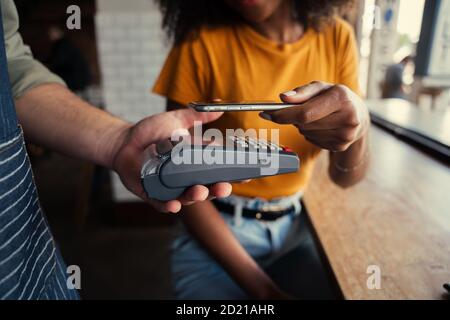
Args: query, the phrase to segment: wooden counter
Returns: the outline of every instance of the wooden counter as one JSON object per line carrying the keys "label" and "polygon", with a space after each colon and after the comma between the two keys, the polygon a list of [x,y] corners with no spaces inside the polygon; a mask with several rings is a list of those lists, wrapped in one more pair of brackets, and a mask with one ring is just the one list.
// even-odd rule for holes
{"label": "wooden counter", "polygon": [[[315,229],[345,298],[350,299],[441,299],[446,297],[442,284],[450,282],[450,167],[432,158],[382,130],[374,127],[371,131],[371,145],[372,153],[371,166],[365,180],[356,186],[345,190],[340,189],[330,181],[326,169],[328,162],[326,153],[323,154],[315,169],[314,178],[305,196],[305,203]],[[381,289],[370,290],[367,286],[367,268],[371,265],[378,265],[381,271]]]}

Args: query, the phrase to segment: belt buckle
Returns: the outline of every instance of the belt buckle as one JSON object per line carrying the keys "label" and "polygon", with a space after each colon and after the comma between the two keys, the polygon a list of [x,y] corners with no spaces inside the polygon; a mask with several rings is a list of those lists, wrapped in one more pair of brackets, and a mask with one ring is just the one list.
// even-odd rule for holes
{"label": "belt buckle", "polygon": [[288,209],[278,205],[268,205],[266,206],[265,206],[259,210],[258,209],[256,215],[255,213],[255,218],[258,220],[262,220],[264,214],[269,215],[270,215],[274,212],[282,212],[287,210]]}
{"label": "belt buckle", "polygon": [[262,206],[264,207],[257,211],[259,211],[263,213],[277,212],[287,210],[287,208],[285,208],[279,205],[268,205],[266,206]]}

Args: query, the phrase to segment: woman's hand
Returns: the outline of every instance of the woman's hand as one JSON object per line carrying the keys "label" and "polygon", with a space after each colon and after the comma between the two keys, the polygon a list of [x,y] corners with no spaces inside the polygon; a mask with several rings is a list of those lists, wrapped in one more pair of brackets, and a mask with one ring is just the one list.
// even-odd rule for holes
{"label": "woman's hand", "polygon": [[335,152],[341,152],[345,151],[354,143],[366,135],[369,127],[370,120],[368,110],[362,99],[348,88],[342,85],[333,85],[323,82],[313,82],[305,86],[299,87],[291,91],[281,94],[281,98],[284,102],[292,104],[300,104],[298,106],[270,112],[264,112],[260,114],[261,117],[279,124],[291,124],[295,125],[308,141],[321,148]]}

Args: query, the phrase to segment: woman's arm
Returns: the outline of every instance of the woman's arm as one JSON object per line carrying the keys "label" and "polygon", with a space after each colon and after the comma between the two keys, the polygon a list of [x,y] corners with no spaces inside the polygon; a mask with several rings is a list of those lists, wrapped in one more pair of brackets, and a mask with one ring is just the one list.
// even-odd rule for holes
{"label": "woman's arm", "polygon": [[364,178],[370,162],[369,141],[368,133],[365,133],[360,139],[355,142],[344,152],[330,152],[330,162],[328,171],[330,176],[335,183],[343,188],[349,187],[356,184]]}
{"label": "woman's arm", "polygon": [[288,296],[281,291],[264,271],[246,251],[233,234],[230,229],[214,206],[210,201],[205,201],[182,209],[182,218],[184,223],[192,236],[198,240],[203,246],[222,266],[228,273],[252,298],[261,299],[266,299],[287,298]]}

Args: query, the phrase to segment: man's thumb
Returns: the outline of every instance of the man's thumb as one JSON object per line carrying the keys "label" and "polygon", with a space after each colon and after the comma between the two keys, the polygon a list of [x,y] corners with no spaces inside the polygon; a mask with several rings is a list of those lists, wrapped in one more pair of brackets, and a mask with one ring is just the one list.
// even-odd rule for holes
{"label": "man's thumb", "polygon": [[144,148],[148,147],[151,144],[170,138],[174,135],[179,136],[189,135],[188,129],[192,128],[196,122],[207,123],[218,119],[223,113],[199,113],[191,109],[182,109],[163,113],[144,119],[136,125],[133,131],[133,139],[139,147]]}
{"label": "man's thumb", "polygon": [[222,116],[223,112],[207,112],[203,113],[190,109],[181,109],[179,110],[173,111],[173,116],[179,119],[179,123],[180,123],[182,128],[188,129],[194,126],[195,122],[208,123],[216,120]]}

